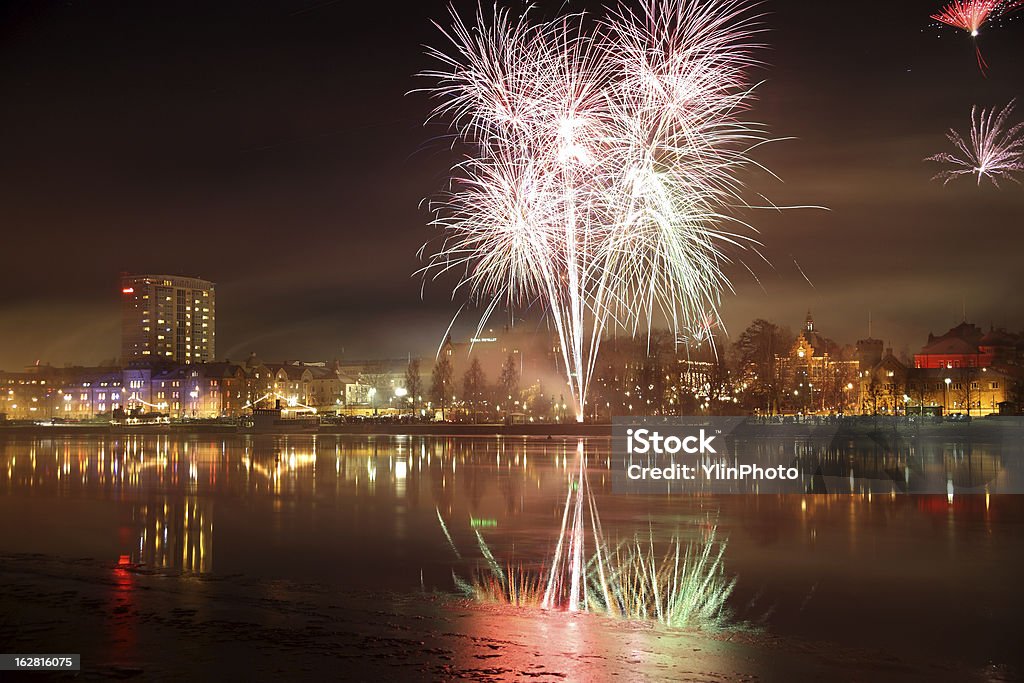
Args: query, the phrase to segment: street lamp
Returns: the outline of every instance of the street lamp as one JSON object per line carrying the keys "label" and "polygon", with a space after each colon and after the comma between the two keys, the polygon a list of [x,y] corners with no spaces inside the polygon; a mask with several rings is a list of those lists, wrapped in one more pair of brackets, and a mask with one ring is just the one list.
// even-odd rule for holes
{"label": "street lamp", "polygon": [[947,377],[944,380],[945,387],[944,392],[944,414],[948,412],[948,396],[949,390],[951,383],[951,378]]}
{"label": "street lamp", "polygon": [[[402,403],[402,399],[407,396],[408,390],[404,387],[395,387],[394,394],[395,398],[399,399],[399,407]],[[399,413],[401,413],[401,407],[399,409]]]}

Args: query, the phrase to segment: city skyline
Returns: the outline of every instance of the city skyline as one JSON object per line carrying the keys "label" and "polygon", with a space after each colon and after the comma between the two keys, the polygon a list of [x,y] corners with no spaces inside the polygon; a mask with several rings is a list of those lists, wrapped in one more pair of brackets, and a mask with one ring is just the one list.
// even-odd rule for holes
{"label": "city skyline", "polygon": [[[489,329],[469,340],[447,338],[437,356],[376,359],[267,360],[252,353],[242,362],[216,361],[187,349],[189,303],[199,304],[212,315],[214,283],[170,276],[125,276],[124,347],[134,353],[120,364],[95,367],[41,364],[13,372],[0,371],[0,421],[116,423],[126,420],[246,420],[289,413],[333,419],[356,418],[491,420],[563,421],[572,414],[599,423],[622,415],[735,414],[840,416],[847,415],[975,414],[1013,413],[1021,401],[1024,335],[962,323],[939,335],[930,334],[915,354],[897,354],[880,339],[863,337],[854,343],[837,341],[818,327],[809,311],[799,332],[759,319],[743,331],[736,343],[716,355],[707,339],[687,345],[677,343],[672,333],[658,332],[647,338],[608,338],[595,367],[594,390],[581,410],[571,412],[558,338],[552,334],[534,334],[518,329]],[[153,334],[143,333],[153,321],[140,316],[166,316],[177,307],[180,325],[160,318]],[[178,329],[182,334],[158,335]]]}
{"label": "city skyline", "polygon": [[[0,270],[0,367],[11,370],[39,361],[95,363],[115,357],[120,324],[116,272],[177,272],[218,282],[218,357],[241,358],[253,350],[266,357],[397,356],[435,351],[460,305],[443,286],[415,278],[417,247],[435,236],[420,200],[436,191],[450,154],[439,128],[421,126],[431,102],[412,91],[423,84],[413,75],[430,65],[420,46],[439,37],[427,20],[444,18],[444,4],[426,4],[378,26],[357,9],[334,3],[281,3],[252,6],[230,3],[200,10],[184,6],[157,10],[93,3],[86,7],[14,3],[0,17],[6,59],[0,82],[19,104],[0,115],[5,130],[17,131],[0,166],[0,192],[11,253],[25,254]],[[995,188],[933,183],[934,168],[922,159],[943,148],[945,130],[967,123],[971,105],[996,106],[1010,101],[1024,69],[1013,53],[1023,28],[1018,20],[985,32],[988,79],[978,75],[970,40],[929,26],[930,2],[900,4],[885,24],[851,32],[842,9],[771,5],[765,19],[773,49],[767,55],[755,114],[770,123],[772,135],[797,139],[766,146],[757,157],[786,182],[751,176],[751,197],[761,192],[777,204],[821,204],[831,211],[759,211],[755,217],[769,264],[747,257],[756,280],[739,264],[730,270],[737,290],[722,301],[723,320],[733,336],[759,316],[796,327],[809,308],[837,338],[858,339],[871,331],[897,349],[913,349],[923,334],[944,330],[963,319],[1016,330],[1024,326],[1024,303],[1014,296],[1022,239],[1014,221],[1024,204],[1019,185]],[[455,333],[468,337],[475,318],[471,312],[456,322]],[[184,57],[170,47],[185,39]]]}
{"label": "city skyline", "polygon": [[[35,366],[66,367],[123,367],[146,365],[231,362],[242,363],[249,357],[270,358],[283,362],[326,362],[344,359],[364,361],[391,361],[397,358],[422,358],[440,354],[446,343],[454,341],[472,354],[477,335],[475,320],[450,325],[443,337],[427,346],[392,353],[377,351],[346,353],[343,344],[324,354],[302,353],[302,345],[278,347],[279,353],[267,354],[254,347],[232,355],[216,354],[214,343],[217,333],[216,295],[217,283],[188,275],[172,274],[150,275],[122,272],[117,279],[120,296],[115,306],[117,310],[117,328],[110,346],[93,359],[39,357],[29,362],[7,367],[0,365],[0,371],[14,372]],[[716,353],[726,356],[748,326],[766,320],[792,335],[813,318],[822,321],[830,332],[828,342],[850,347],[860,340],[875,340],[905,362],[910,362],[931,340],[960,325],[969,323],[983,330],[995,330],[1013,333],[1024,332],[1024,328],[978,321],[970,318],[965,302],[961,316],[950,321],[948,326],[914,330],[915,336],[902,345],[895,344],[891,338],[879,332],[869,314],[862,333],[852,338],[835,334],[834,320],[809,309],[792,321],[756,316],[734,330],[710,329],[718,349],[709,345],[706,339],[691,340],[680,338],[677,345],[687,353]],[[518,338],[557,339],[542,320],[525,320],[512,324],[493,321],[482,333],[486,338],[500,330],[504,336],[513,327]],[[146,301],[158,291],[173,295],[177,317],[167,322],[168,341],[154,328],[159,306]],[[185,322],[190,295],[196,297],[197,324],[205,329],[196,339],[195,361],[191,359],[191,322]],[[669,330],[655,326],[651,335],[665,335]],[[611,332],[605,336],[610,340],[619,335]],[[199,305],[210,306],[200,312]],[[153,346],[152,352],[141,350]]]}

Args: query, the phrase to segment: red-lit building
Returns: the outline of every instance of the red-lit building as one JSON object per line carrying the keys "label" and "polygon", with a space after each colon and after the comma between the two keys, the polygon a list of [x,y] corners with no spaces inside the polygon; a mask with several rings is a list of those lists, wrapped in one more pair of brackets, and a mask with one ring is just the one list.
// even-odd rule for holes
{"label": "red-lit building", "polygon": [[914,357],[914,369],[909,375],[905,389],[908,408],[940,408],[945,412],[963,412],[973,415],[983,415],[1017,409],[1013,398],[1018,395],[1020,385],[1023,380],[1021,361],[1024,356],[1024,338],[992,327],[987,333],[975,325],[963,322],[939,337],[929,334],[928,342]]}
{"label": "red-lit building", "polygon": [[914,358],[914,366],[918,369],[986,368],[1013,361],[1020,341],[1017,337],[1002,330],[992,329],[986,334],[978,326],[964,322],[938,337],[929,334],[928,342]]}

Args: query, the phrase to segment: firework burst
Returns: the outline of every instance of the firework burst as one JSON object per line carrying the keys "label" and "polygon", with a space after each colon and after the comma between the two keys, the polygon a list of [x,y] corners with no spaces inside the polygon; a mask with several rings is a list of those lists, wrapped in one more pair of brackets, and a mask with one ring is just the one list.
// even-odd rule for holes
{"label": "firework burst", "polygon": [[1017,181],[1013,174],[1024,171],[1024,123],[1019,123],[1011,127],[1009,121],[1016,101],[1012,101],[1002,109],[980,110],[976,107],[972,108],[972,126],[967,138],[952,128],[946,136],[956,149],[955,153],[943,152],[925,160],[953,165],[957,168],[943,171],[933,178],[943,180],[945,184],[962,176],[976,176],[978,185],[986,178],[999,188],[999,179]]}
{"label": "firework burst", "polygon": [[688,348],[698,348],[706,344],[714,344],[714,330],[721,327],[721,322],[717,319],[709,314],[704,318],[684,327],[677,336],[676,343],[684,346]]}
{"label": "firework burst", "polygon": [[746,72],[757,63],[759,25],[750,0],[647,0],[637,12],[620,4],[598,19],[575,14],[540,22],[497,8],[491,16],[479,9],[472,27],[451,10],[452,24],[444,32],[450,48],[428,52],[441,66],[423,74],[436,82],[427,91],[439,100],[432,116],[447,121],[468,155],[452,169],[450,191],[430,205],[445,236],[423,270],[434,275],[454,270],[462,276],[457,288],[484,305],[481,328],[496,308],[542,305],[560,341],[560,353],[579,420],[602,337],[614,325],[634,334],[664,321],[677,333],[716,318],[721,293],[730,287],[723,270],[732,249],[757,247],[749,227],[734,217],[743,205],[737,172],[753,164],[748,153],[767,140],[761,127],[743,119],[753,97]]}
{"label": "firework burst", "polygon": [[[943,24],[966,31],[974,38],[978,37],[983,26],[992,20],[1006,15],[1018,9],[1024,4],[1024,0],[953,0],[938,13],[930,17]],[[975,45],[977,58],[980,71],[984,74],[989,67],[976,43]]]}

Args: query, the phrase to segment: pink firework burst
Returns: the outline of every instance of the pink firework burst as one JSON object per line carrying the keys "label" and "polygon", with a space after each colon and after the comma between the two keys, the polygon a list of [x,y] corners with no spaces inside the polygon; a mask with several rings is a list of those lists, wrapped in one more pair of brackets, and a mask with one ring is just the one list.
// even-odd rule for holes
{"label": "pink firework burst", "polygon": [[998,188],[1000,179],[1017,181],[1013,174],[1024,171],[1024,122],[1012,126],[1008,123],[1016,102],[1012,102],[1002,109],[980,110],[975,106],[972,110],[972,128],[967,138],[951,128],[947,136],[956,149],[955,153],[940,153],[926,160],[947,164],[954,167],[938,174],[934,177],[947,183],[961,176],[976,176],[979,187],[983,178],[987,178]]}
{"label": "pink firework burst", "polygon": [[[992,19],[1008,14],[1024,6],[1024,0],[953,0],[938,13],[930,17],[935,20],[942,23],[965,31],[975,38],[979,35],[981,28]],[[988,66],[976,44],[976,53],[980,70],[984,74]]]}

